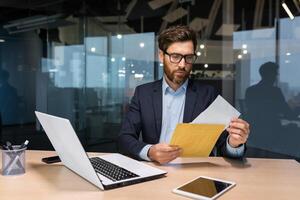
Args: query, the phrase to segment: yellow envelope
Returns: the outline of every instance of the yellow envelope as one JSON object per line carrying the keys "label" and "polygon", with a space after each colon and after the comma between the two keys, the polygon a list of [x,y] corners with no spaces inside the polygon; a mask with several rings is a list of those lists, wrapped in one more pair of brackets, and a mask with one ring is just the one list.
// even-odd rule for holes
{"label": "yellow envelope", "polygon": [[177,145],[183,149],[181,156],[184,157],[208,157],[225,127],[225,124],[192,124],[185,123],[177,125],[171,140],[170,145]]}

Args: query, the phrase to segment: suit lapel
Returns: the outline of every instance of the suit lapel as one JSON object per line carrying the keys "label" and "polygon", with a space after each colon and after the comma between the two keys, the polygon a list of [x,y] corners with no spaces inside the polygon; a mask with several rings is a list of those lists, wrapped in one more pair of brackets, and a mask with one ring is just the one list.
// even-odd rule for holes
{"label": "suit lapel", "polygon": [[183,121],[184,123],[191,122],[193,119],[193,113],[196,107],[195,105],[197,102],[197,96],[196,87],[193,86],[193,82],[190,78],[188,84],[188,85],[186,93],[185,105],[184,112]]}
{"label": "suit lapel", "polygon": [[152,98],[153,104],[153,108],[155,116],[156,134],[158,137],[159,140],[161,130],[162,122],[162,78],[161,80],[154,83],[153,88],[153,93]]}

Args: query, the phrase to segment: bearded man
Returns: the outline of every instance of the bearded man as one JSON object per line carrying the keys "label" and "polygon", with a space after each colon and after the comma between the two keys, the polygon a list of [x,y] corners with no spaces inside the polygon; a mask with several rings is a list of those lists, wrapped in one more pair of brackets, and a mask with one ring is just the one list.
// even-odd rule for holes
{"label": "bearded man", "polygon": [[[217,96],[215,89],[211,86],[203,84],[199,81],[188,79],[193,65],[197,57],[195,53],[197,45],[196,33],[187,26],[173,26],[163,31],[158,37],[159,49],[159,59],[163,63],[164,71],[163,79],[138,86],[131,101],[128,112],[123,122],[118,139],[118,145],[120,152],[136,159],[141,160],[153,161],[162,164],[168,163],[178,157],[182,151],[178,146],[169,145],[173,133],[178,123],[188,123],[192,121],[212,103]],[[231,120],[230,125],[221,135],[210,155],[239,158],[245,155],[245,145],[250,131],[248,123],[241,119],[236,118]]]}

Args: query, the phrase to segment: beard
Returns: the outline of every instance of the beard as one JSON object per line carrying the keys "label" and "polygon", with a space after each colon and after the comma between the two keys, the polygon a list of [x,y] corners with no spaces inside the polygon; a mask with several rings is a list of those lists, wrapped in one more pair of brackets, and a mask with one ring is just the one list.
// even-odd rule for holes
{"label": "beard", "polygon": [[179,68],[173,71],[169,69],[171,69],[173,67],[169,66],[169,64],[164,61],[164,72],[168,79],[172,82],[176,84],[182,85],[180,84],[182,84],[186,81],[189,76],[191,70],[187,70],[187,67],[186,67],[182,69],[181,70],[178,66],[177,68]]}

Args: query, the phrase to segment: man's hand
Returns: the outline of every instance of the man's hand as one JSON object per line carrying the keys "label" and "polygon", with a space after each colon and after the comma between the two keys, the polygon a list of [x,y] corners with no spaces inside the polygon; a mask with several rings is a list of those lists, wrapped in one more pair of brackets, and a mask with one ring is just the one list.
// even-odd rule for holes
{"label": "man's hand", "polygon": [[169,162],[173,160],[179,156],[181,152],[181,149],[177,146],[167,144],[163,143],[161,143],[151,146],[148,152],[148,155],[151,160],[156,161],[161,164],[164,164]]}
{"label": "man's hand", "polygon": [[245,121],[241,119],[237,118],[233,118],[235,119],[232,119],[229,126],[226,130],[228,131],[229,135],[229,145],[235,148],[242,144],[246,143],[247,140],[250,132],[249,124]]}

